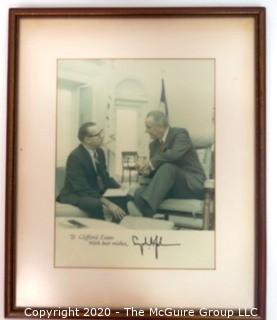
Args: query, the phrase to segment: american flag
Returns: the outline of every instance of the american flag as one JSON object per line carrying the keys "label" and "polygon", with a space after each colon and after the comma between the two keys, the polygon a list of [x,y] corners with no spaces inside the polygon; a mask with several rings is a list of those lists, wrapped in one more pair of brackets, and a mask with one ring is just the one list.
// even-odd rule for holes
{"label": "american flag", "polygon": [[161,111],[167,115],[168,118],[168,108],[166,96],[165,91],[164,79],[162,79],[161,95],[160,100],[160,111]]}

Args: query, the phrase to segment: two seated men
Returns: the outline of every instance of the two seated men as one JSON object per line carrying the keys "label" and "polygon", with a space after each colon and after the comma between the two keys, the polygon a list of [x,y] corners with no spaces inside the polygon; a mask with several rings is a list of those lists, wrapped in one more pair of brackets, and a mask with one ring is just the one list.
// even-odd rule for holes
{"label": "two seated men", "polygon": [[186,129],[170,127],[167,116],[159,111],[150,111],[146,117],[145,122],[146,131],[152,140],[149,146],[149,161],[136,165],[139,173],[150,178],[150,183],[137,189],[132,200],[131,196],[111,198],[109,199],[103,196],[104,192],[109,188],[119,188],[120,186],[108,173],[104,152],[101,146],[103,139],[103,132],[94,122],[89,122],[82,125],[79,130],[78,137],[81,144],[69,154],[66,165],[66,171],[65,184],[58,197],[57,201],[74,205],[87,213],[89,217],[97,219],[104,219],[104,210],[108,211],[113,217],[115,221],[119,221],[128,213],[132,215],[132,208],[140,211],[143,216],[152,217],[157,211],[162,201],[168,198],[186,199],[191,198],[203,198],[205,175],[188,133]]}

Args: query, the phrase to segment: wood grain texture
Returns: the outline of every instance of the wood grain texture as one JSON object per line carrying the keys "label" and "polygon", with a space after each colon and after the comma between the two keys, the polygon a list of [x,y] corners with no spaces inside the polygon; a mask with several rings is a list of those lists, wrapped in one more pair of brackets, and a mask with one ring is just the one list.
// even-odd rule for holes
{"label": "wood grain texture", "polygon": [[[255,206],[256,210],[255,233],[256,242],[255,271],[255,303],[259,311],[259,317],[238,317],[238,311],[233,319],[265,320],[266,316],[265,306],[266,302],[266,86],[265,81],[266,69],[265,58],[266,54],[265,43],[266,39],[265,20],[266,9],[261,7],[180,7],[178,8],[16,8],[10,9],[9,16],[8,75],[8,93],[7,147],[6,188],[6,223],[5,246],[5,316],[13,318],[24,318],[24,308],[17,308],[15,299],[16,279],[16,215],[16,205],[17,183],[16,179],[17,165],[17,148],[18,108],[18,57],[19,35],[19,23],[22,19],[30,17],[39,19],[46,18],[85,18],[103,17],[107,18],[124,17],[129,18],[142,17],[157,18],[169,17],[181,19],[196,17],[253,17],[255,22],[255,191],[256,199]],[[126,318],[122,310],[114,310],[114,316],[108,317],[112,319]],[[194,319],[203,319],[196,309]],[[204,319],[222,319],[219,317],[208,317]],[[146,311],[145,319],[149,319],[149,315]],[[182,319],[189,319],[189,316]],[[76,319],[70,317],[66,319]],[[165,317],[169,319],[174,317]]]}

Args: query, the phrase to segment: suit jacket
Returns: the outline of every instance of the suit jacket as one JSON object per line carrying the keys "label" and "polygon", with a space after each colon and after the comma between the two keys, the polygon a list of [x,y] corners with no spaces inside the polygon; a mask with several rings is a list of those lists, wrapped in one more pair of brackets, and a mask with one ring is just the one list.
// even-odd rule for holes
{"label": "suit jacket", "polygon": [[159,140],[155,140],[150,143],[150,159],[151,163],[155,170],[159,168],[162,164],[167,163],[171,163],[175,165],[180,168],[180,171],[186,181],[187,185],[192,191],[201,190],[203,189],[203,184],[206,178],[204,171],[201,165],[196,152],[192,144],[189,134],[187,130],[182,128],[176,128],[170,127],[166,139],[164,146],[163,151],[160,150],[160,144]]}
{"label": "suit jacket", "polygon": [[[78,205],[80,198],[88,196],[96,198],[100,198],[102,196],[97,181],[97,173],[96,171],[90,155],[81,143],[77,148],[72,151],[68,157],[66,165],[66,172],[65,183],[63,188],[57,198],[58,201],[75,205]],[[103,149],[97,148],[96,153],[97,151],[99,165],[98,166],[98,175],[100,175],[103,181],[105,188],[118,188],[119,184],[115,180],[109,176],[106,165],[105,155]]]}

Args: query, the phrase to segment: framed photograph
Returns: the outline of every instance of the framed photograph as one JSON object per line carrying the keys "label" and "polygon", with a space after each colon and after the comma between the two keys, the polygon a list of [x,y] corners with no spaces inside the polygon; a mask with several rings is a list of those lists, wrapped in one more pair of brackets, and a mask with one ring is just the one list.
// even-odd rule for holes
{"label": "framed photograph", "polygon": [[116,8],[10,9],[9,34],[6,243],[6,269],[5,304],[7,317],[93,318],[144,317],[220,318],[265,319],[265,213],[265,9],[260,7],[200,8]]}

